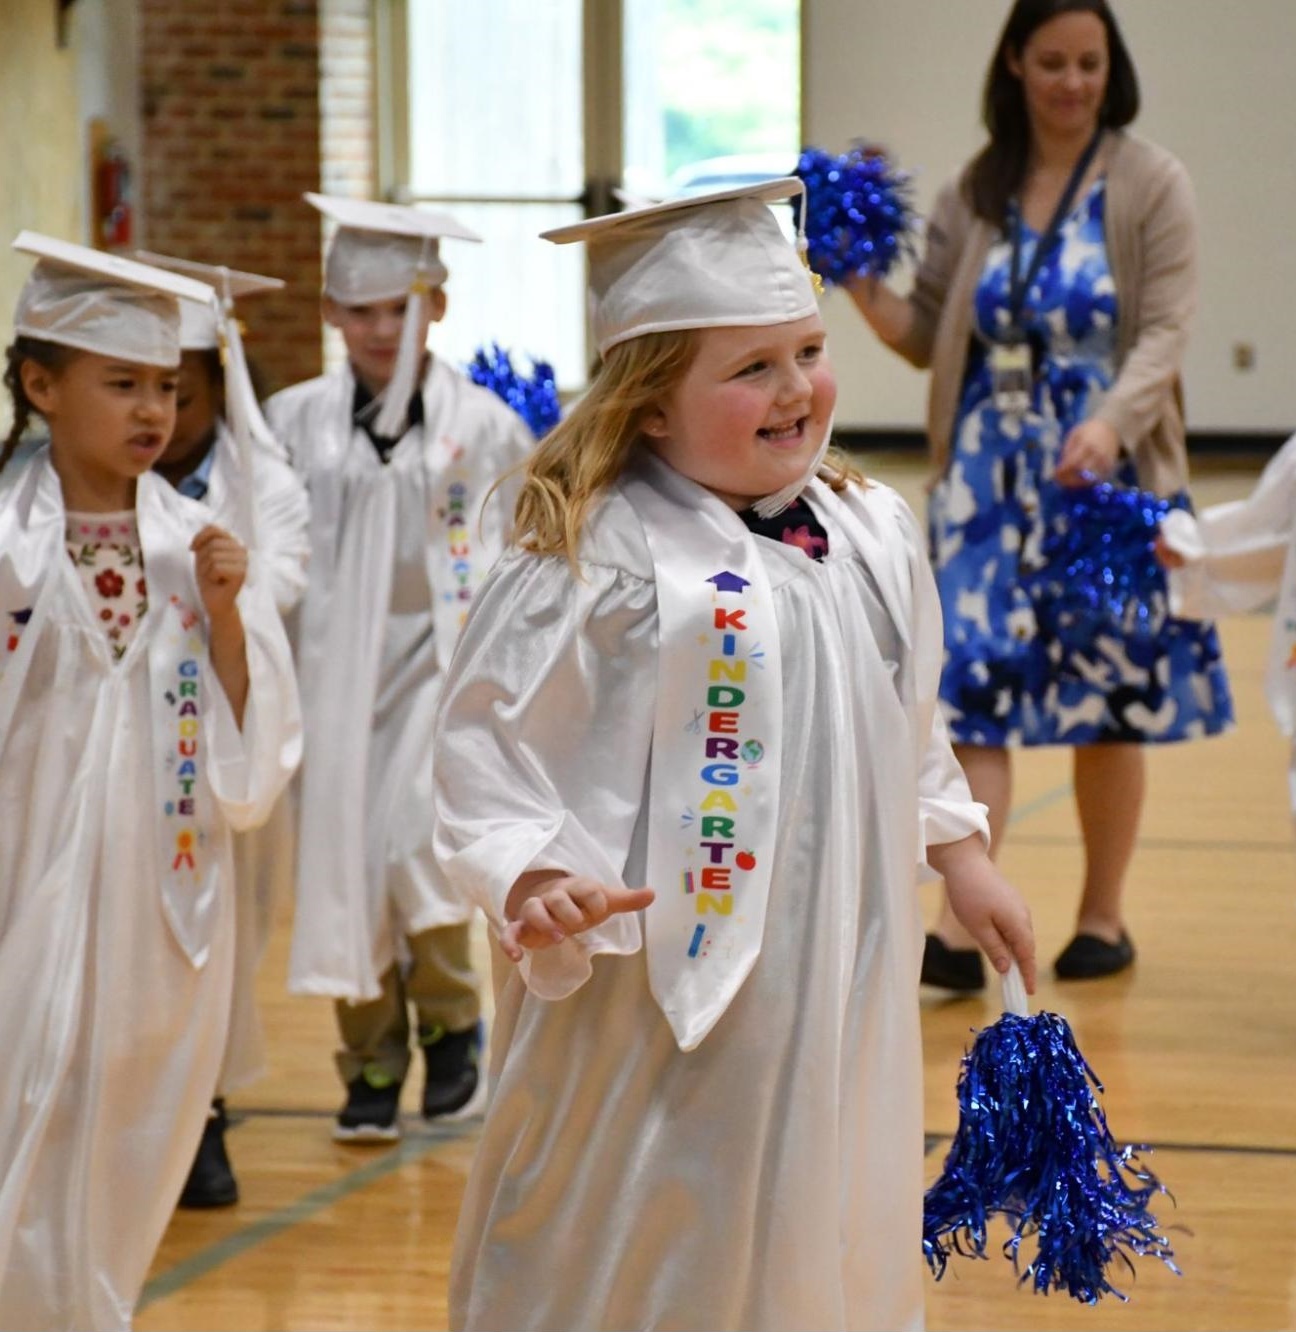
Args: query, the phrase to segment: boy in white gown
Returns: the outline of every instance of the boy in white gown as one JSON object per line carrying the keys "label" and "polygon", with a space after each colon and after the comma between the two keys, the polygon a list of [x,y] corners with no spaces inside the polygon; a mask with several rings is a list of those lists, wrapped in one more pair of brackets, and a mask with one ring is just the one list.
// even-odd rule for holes
{"label": "boy in white gown", "polygon": [[[7,380],[15,399],[15,426],[0,462],[0,794],[7,829],[0,841],[0,1035],[7,1061],[0,1087],[0,1326],[8,1328],[125,1329],[188,1169],[220,1067],[230,1007],[235,922],[230,832],[263,821],[300,758],[300,715],[287,641],[263,578],[237,542],[151,471],[173,427],[179,316],[176,298],[213,299],[210,287],[113,257],[24,232],[15,245],[41,258],[20,297]],[[32,411],[44,416],[51,443],[4,467]]]}
{"label": "boy in white gown", "polygon": [[348,346],[347,366],[273,396],[267,418],[306,485],[311,503],[311,563],[297,631],[297,659],[307,726],[299,805],[297,888],[290,980],[294,992],[333,997],[342,1044],[336,1063],[348,1093],[333,1130],[341,1142],[387,1141],[399,1136],[399,1103],[413,1036],[425,1059],[422,1113],[428,1117],[463,1109],[476,1090],[480,1004],[469,954],[469,907],[438,887],[431,849],[432,727],[443,675],[472,595],[504,543],[515,486],[482,507],[493,483],[528,456],[535,443],[518,414],[425,349],[429,325],[447,311],[439,238],[478,239],[447,215],[410,207],[307,195],[311,202],[340,225],[326,259],[324,310]]}
{"label": "boy in white gown", "polygon": [[[280,616],[289,617],[304,592],[309,551],[309,508],[305,488],[262,418],[245,357],[234,301],[284,287],[283,281],[141,250],[139,259],[211,284],[222,298],[223,310],[184,301],[181,308],[181,361],[178,385],[176,430],[155,470],[184,495],[206,503],[219,523],[255,552]],[[184,1208],[230,1206],[239,1200],[238,1185],[226,1144],[226,1096],[256,1081],[265,1071],[264,1039],[255,993],[256,972],[268,942],[276,902],[291,899],[294,858],[294,822],[289,791],[285,791],[264,825],[234,838],[235,879],[238,891],[234,987],[229,1033],[216,1094],[179,1204]]]}
{"label": "boy in white gown", "polygon": [[935,708],[942,626],[920,529],[899,497],[826,455],[835,387],[809,277],[766,204],[801,191],[799,181],[778,183],[644,209],[550,233],[553,240],[588,239],[599,371],[588,393],[536,451],[518,509],[517,548],[501,561],[476,600],[446,683],[437,736],[437,852],[451,885],[486,910],[498,938],[492,1098],[461,1214],[451,1281],[451,1326],[476,1329],[895,1329],[921,1326],[922,1095],[917,986],[922,940],[914,883],[922,860],[944,873],[962,917],[1002,970],[1012,952],[1033,977],[1033,945],[1027,909],[987,859],[985,809],[972,801]]}

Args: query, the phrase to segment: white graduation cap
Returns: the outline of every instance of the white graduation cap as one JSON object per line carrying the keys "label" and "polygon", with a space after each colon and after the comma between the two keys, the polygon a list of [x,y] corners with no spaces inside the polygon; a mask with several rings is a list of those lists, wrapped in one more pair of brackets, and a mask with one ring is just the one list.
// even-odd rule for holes
{"label": "white graduation cap", "polygon": [[427,293],[444,282],[449,274],[439,255],[439,241],[445,237],[480,243],[482,238],[447,213],[411,206],[306,193],[304,197],[312,206],[339,225],[326,258],[324,293],[344,306],[406,298],[407,304],[399,348],[391,379],[378,400],[374,432],[388,438],[397,438],[406,427],[408,402],[412,394],[424,348],[416,345]]}
{"label": "white graduation cap", "polygon": [[[162,254],[142,249],[135,251],[136,258],[144,263],[197,279],[215,289],[227,315],[235,302],[243,297],[285,289],[284,280]],[[219,350],[222,346],[222,320],[216,307],[186,301],[181,304],[181,351]]]}
{"label": "white graduation cap", "polygon": [[[767,326],[804,319],[817,311],[815,279],[805,258],[805,185],[798,177],[787,177],[641,207],[544,232],[542,237],[559,244],[583,240],[587,245],[592,326],[599,355],[625,341],[651,332],[731,326]],[[817,472],[832,438],[830,424],[821,447],[801,478],[755,504],[756,511],[768,519],[785,509]],[[791,198],[800,198],[797,245],[790,244],[767,205]]]}
{"label": "white graduation cap", "polygon": [[241,499],[244,528],[251,544],[256,545],[255,506],[251,496],[252,454],[257,447],[286,462],[286,455],[264,419],[248,369],[239,322],[235,314],[235,301],[241,297],[283,289],[286,284],[280,279],[142,250],[136,252],[140,259],[157,267],[199,279],[215,290],[219,302],[202,304],[182,300],[180,337],[182,351],[220,351],[225,383],[225,415],[238,450],[246,489]]}
{"label": "white graduation cap", "polygon": [[24,229],[12,243],[12,247],[39,260],[20,292],[14,319],[15,333],[136,363],[172,368],[180,361],[180,300],[215,306],[216,294],[210,285],[189,277]]}
{"label": "white graduation cap", "polygon": [[804,318],[817,310],[815,288],[804,258],[803,222],[796,249],[789,243],[767,205],[805,194],[799,178],[788,177],[632,209],[544,232],[542,237],[559,244],[583,240],[587,243],[592,324],[600,356],[619,343],[650,332],[723,326],[770,325]]}

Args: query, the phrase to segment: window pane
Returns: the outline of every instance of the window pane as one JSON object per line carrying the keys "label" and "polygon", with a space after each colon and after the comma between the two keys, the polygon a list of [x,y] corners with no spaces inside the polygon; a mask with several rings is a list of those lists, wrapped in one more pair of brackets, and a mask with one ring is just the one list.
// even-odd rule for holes
{"label": "window pane", "polygon": [[720,189],[792,172],[800,147],[800,0],[625,0],[624,181],[629,192],[657,198],[687,190]]}
{"label": "window pane", "polygon": [[582,0],[408,0],[408,26],[410,189],[415,196],[460,195],[538,198],[577,198],[584,188],[582,116]]}
{"label": "window pane", "polygon": [[454,215],[484,238],[484,245],[444,241],[440,254],[451,273],[446,285],[449,302],[445,323],[433,327],[429,343],[448,360],[461,367],[481,347],[494,340],[510,351],[515,367],[529,374],[531,356],[553,363],[560,387],[569,388],[585,384],[584,246],[556,246],[537,238],[540,231],[581,220],[584,212],[574,204],[455,204]]}

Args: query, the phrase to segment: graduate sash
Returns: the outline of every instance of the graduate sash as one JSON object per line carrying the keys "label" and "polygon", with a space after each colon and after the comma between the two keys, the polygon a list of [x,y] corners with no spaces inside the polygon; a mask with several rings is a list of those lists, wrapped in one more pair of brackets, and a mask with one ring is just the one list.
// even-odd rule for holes
{"label": "graduate sash", "polygon": [[208,680],[210,665],[206,625],[202,617],[189,543],[193,523],[179,525],[171,511],[172,489],[151,471],[137,481],[137,518],[144,557],[150,609],[140,630],[148,635],[148,666],[154,758],[154,798],[158,803],[163,909],[178,943],[195,966],[205,965],[220,907],[220,843],[214,800],[207,775],[208,758],[204,722],[216,701],[208,692],[221,686]]}
{"label": "graduate sash", "polygon": [[651,765],[647,881],[658,896],[644,917],[650,987],[683,1050],[695,1049],[719,1019],[755,964],[763,936],[778,824],[782,712],[782,688],[779,632],[769,581],[751,535],[738,515],[720,500],[652,457],[646,457],[621,483],[642,521],[655,568],[659,623],[658,672]]}

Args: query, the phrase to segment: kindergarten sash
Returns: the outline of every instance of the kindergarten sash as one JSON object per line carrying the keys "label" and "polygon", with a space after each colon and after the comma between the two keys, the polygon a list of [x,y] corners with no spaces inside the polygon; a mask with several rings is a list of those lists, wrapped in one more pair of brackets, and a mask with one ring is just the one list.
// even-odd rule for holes
{"label": "kindergarten sash", "polygon": [[658,672],[649,797],[647,880],[658,896],[645,913],[649,984],[683,1051],[694,1049],[720,1018],[754,965],[762,943],[778,824],[782,709],[780,640],[769,581],[752,536],[736,512],[708,492],[649,455],[620,483],[643,523],[655,569],[659,622]]}

